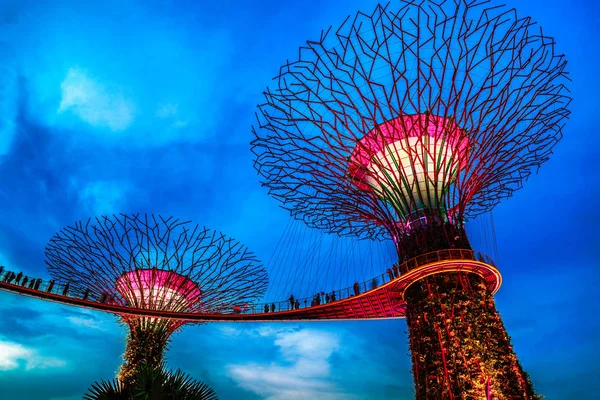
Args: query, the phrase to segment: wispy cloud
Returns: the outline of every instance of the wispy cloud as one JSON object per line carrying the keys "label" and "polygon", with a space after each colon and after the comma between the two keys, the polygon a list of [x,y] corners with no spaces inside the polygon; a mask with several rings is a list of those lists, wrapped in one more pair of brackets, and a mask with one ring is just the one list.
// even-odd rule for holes
{"label": "wispy cloud", "polygon": [[0,340],[0,370],[5,371],[16,369],[22,367],[24,364],[25,370],[30,370],[40,368],[62,367],[66,365],[65,361],[55,358],[42,356],[34,349],[14,342],[4,341]]}
{"label": "wispy cloud", "polygon": [[81,201],[92,215],[109,215],[115,213],[122,212],[121,208],[126,200],[126,196],[129,191],[129,187],[126,183],[115,181],[94,181],[86,184],[79,192],[79,197]]}
{"label": "wispy cloud", "polygon": [[[316,398],[332,400],[341,399],[348,399],[353,397],[336,386],[331,377],[330,358],[332,354],[340,349],[340,337],[336,333],[310,329],[275,329],[266,327],[256,330],[254,334],[261,337],[273,339],[273,344],[277,346],[283,361],[279,363],[250,363],[229,365],[227,369],[229,376],[237,382],[239,386],[256,394],[268,400],[290,400]],[[226,335],[237,335],[234,331],[229,330],[222,332]]]}
{"label": "wispy cloud", "polygon": [[158,118],[171,121],[171,127],[177,128],[181,128],[187,126],[189,121],[181,117],[181,113],[179,109],[179,105],[172,103],[167,103],[159,106],[155,114]]}
{"label": "wispy cloud", "polygon": [[109,88],[89,76],[87,72],[78,68],[70,68],[61,85],[62,95],[58,113],[63,113],[69,111],[94,127],[107,128],[113,131],[122,131],[128,128],[134,120],[134,113],[135,107],[132,101],[123,95],[120,88],[116,87]]}
{"label": "wispy cloud", "polygon": [[76,326],[88,328],[102,331],[106,330],[106,327],[98,323],[99,322],[94,319],[85,317],[71,316],[70,316],[66,318],[72,324]]}

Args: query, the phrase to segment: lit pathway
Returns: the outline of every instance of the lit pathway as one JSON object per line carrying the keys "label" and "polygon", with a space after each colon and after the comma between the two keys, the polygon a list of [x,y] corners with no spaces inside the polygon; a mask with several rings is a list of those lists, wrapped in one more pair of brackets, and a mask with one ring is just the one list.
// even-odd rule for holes
{"label": "lit pathway", "polygon": [[[29,280],[25,285],[5,282],[11,271],[2,270],[0,274],[0,290],[7,291],[41,299],[122,315],[150,316],[200,322],[205,321],[249,322],[256,321],[305,321],[404,318],[406,303],[403,297],[406,290],[411,284],[427,276],[447,272],[465,272],[474,273],[484,278],[491,292],[496,294],[501,284],[501,276],[490,258],[480,253],[469,250],[443,250],[422,255],[406,262],[399,270],[406,270],[407,266],[410,271],[396,278],[391,270],[370,280],[351,287],[334,292],[336,300],[323,304],[311,306],[312,298],[299,299],[300,309],[290,310],[289,300],[267,304],[270,310],[273,305],[276,312],[264,312],[266,303],[251,306],[241,312],[236,312],[214,314],[173,312],[139,309],[102,302],[97,299],[86,299],[83,293],[66,290],[64,284],[40,279]],[[376,287],[372,287],[374,282],[384,282]],[[355,286],[359,293],[355,294]]]}

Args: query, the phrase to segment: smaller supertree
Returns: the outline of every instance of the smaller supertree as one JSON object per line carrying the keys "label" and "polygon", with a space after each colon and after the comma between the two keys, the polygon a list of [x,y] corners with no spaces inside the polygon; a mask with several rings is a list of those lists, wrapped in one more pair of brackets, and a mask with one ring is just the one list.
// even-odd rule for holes
{"label": "smaller supertree", "polygon": [[[268,279],[266,271],[251,252],[238,242],[215,231],[173,218],[165,218],[153,215],[122,215],[98,217],[64,228],[50,239],[45,251],[50,274],[59,281],[68,282],[71,289],[83,293],[89,298],[126,307],[159,311],[216,313],[231,312],[234,307],[243,307],[259,300],[266,290]],[[121,318],[130,328],[123,364],[117,377],[125,385],[134,385],[136,373],[142,365],[159,368],[172,333],[183,325],[184,321],[151,317],[130,316],[124,313]]]}

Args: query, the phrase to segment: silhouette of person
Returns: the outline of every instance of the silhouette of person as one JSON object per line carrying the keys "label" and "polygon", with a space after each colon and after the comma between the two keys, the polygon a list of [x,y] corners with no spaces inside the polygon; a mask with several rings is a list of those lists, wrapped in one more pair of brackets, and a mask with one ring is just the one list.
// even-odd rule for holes
{"label": "silhouette of person", "polygon": [[28,277],[26,275],[23,279],[22,284],[23,287],[25,287],[25,285],[26,285],[28,281]]}
{"label": "silhouette of person", "polygon": [[326,294],[325,297],[325,303],[329,303],[330,302],[330,298],[329,294]]}
{"label": "silhouette of person", "polygon": [[267,313],[269,312],[269,305],[267,304],[265,304],[264,308],[264,312]]}
{"label": "silhouette of person", "polygon": [[70,288],[70,284],[68,281],[64,287],[62,294],[64,296],[66,296],[68,294],[69,286]]}
{"label": "silhouette of person", "polygon": [[294,308],[295,300],[293,295],[290,295],[289,301],[290,303],[290,309],[293,309]]}
{"label": "silhouette of person", "polygon": [[23,274],[24,273],[20,272],[16,275],[15,280],[15,284],[19,284],[21,279],[23,275]]}
{"label": "silhouette of person", "polygon": [[330,296],[332,302],[335,301],[336,301],[335,291],[332,291],[331,296],[331,298]]}
{"label": "silhouette of person", "polygon": [[275,303],[272,303],[271,306],[271,312],[275,312],[275,307],[276,309]]}
{"label": "silhouette of person", "polygon": [[354,289],[354,294],[357,295],[360,293],[360,287],[358,282],[355,282],[353,287]]}
{"label": "silhouette of person", "polygon": [[295,302],[295,308],[297,311],[300,307],[300,303],[297,299]]}

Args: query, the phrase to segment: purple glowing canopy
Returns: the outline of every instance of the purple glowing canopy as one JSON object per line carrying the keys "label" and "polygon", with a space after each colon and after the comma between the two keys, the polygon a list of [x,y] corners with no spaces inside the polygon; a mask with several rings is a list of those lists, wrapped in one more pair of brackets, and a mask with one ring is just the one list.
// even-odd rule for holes
{"label": "purple glowing canopy", "polygon": [[123,274],[116,282],[116,289],[131,307],[171,311],[185,311],[193,307],[197,302],[201,302],[201,291],[197,284],[186,277],[170,271],[166,271],[155,268],[149,269],[137,269]]}
{"label": "purple glowing canopy", "polygon": [[51,238],[45,249],[46,261],[50,273],[55,280],[70,284],[71,291],[88,292],[88,299],[111,302],[120,306],[163,310],[212,313],[229,312],[237,305],[253,304],[261,299],[267,287],[268,279],[266,271],[251,251],[237,241],[219,232],[171,217],[166,218],[158,215],[122,214],[92,218],[64,228]]}

